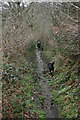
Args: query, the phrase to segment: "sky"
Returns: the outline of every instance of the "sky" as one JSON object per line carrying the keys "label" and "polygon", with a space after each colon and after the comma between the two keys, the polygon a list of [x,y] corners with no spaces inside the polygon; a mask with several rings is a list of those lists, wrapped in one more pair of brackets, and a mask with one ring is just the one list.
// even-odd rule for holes
{"label": "sky", "polygon": [[[20,1],[25,3],[25,7],[26,7],[32,2],[79,2],[80,0],[0,0],[0,2],[4,2],[5,4],[9,4],[7,2],[15,1],[16,2],[20,2]],[[1,3],[0,5],[0,11],[1,9]],[[5,9],[5,8],[4,7],[4,9]]]}
{"label": "sky", "polygon": [[[16,2],[22,1],[25,2],[69,2],[67,1],[74,2],[79,2],[80,0],[13,0]],[[0,0],[1,1],[10,2],[12,0]]]}

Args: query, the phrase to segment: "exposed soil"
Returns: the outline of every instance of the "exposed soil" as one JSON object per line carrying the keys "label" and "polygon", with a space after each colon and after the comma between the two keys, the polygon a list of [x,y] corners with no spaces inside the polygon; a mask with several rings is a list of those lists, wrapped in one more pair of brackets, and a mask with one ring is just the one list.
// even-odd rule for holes
{"label": "exposed soil", "polygon": [[55,100],[51,100],[51,96],[52,96],[49,86],[50,87],[48,82],[45,78],[45,75],[43,74],[44,70],[44,66],[41,56],[41,51],[38,51],[37,49],[36,53],[38,65],[38,71],[39,79],[38,79],[42,89],[42,93],[44,97],[44,104],[43,104],[45,112],[46,112],[47,118],[58,118],[58,108],[54,101]]}

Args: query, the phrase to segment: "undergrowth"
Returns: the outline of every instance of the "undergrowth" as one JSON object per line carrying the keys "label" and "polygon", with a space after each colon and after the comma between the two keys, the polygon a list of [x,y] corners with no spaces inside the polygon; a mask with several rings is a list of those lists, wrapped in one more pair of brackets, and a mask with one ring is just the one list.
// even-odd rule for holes
{"label": "undergrowth", "polygon": [[9,63],[5,62],[3,65],[3,69],[2,78],[3,82],[2,89],[2,96],[3,102],[2,111],[3,113],[2,118],[46,118],[46,115],[43,109],[42,102],[43,104],[44,99],[42,95],[42,92],[39,84],[37,80],[36,63],[35,57],[32,65],[32,61],[31,56],[32,58],[35,54],[35,49],[33,53],[32,50],[32,48],[28,50],[26,55],[25,53],[25,59],[27,60],[24,60],[24,64],[21,65],[19,62]]}
{"label": "undergrowth", "polygon": [[[54,68],[54,75],[52,78],[49,74],[49,70],[47,74],[46,72],[46,78],[49,82],[49,86],[50,85],[52,89],[51,88],[53,98],[56,102],[59,108],[60,108],[59,113],[59,117],[62,118],[77,118],[78,116],[78,77],[77,72],[78,74],[77,68],[78,64],[78,60],[73,59],[72,61],[70,58],[70,53],[69,56],[65,54],[60,54],[62,53],[57,52],[57,55],[55,49],[51,47],[52,48],[47,49],[43,52],[43,56],[44,54],[48,60],[48,61],[52,62],[50,61],[55,61]],[[47,67],[46,69],[48,69]]]}

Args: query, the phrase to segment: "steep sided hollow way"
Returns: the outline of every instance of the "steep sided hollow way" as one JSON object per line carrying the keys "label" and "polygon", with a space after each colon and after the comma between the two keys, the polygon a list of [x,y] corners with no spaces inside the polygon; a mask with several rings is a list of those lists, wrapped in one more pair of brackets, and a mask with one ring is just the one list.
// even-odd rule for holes
{"label": "steep sided hollow way", "polygon": [[51,101],[51,96],[52,96],[51,92],[49,88],[49,84],[47,80],[45,78],[44,73],[43,75],[44,67],[43,62],[41,56],[41,51],[36,50],[37,61],[38,65],[38,71],[37,69],[39,78],[38,80],[41,86],[42,92],[43,97],[44,95],[44,101],[43,106],[47,116],[47,118],[58,118],[58,108],[54,101]]}

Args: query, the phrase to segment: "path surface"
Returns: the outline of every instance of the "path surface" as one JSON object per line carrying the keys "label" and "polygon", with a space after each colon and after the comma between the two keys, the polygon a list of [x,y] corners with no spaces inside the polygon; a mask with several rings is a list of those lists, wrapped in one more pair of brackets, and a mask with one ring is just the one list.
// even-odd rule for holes
{"label": "path surface", "polygon": [[42,93],[45,98],[44,101],[44,109],[46,113],[48,119],[49,118],[58,118],[58,109],[55,103],[54,104],[54,100],[51,106],[51,96],[52,96],[49,88],[49,84],[47,80],[45,78],[44,73],[43,75],[44,67],[43,62],[41,56],[41,51],[36,51],[37,60],[38,64],[38,68],[39,82],[40,84],[42,89]]}

